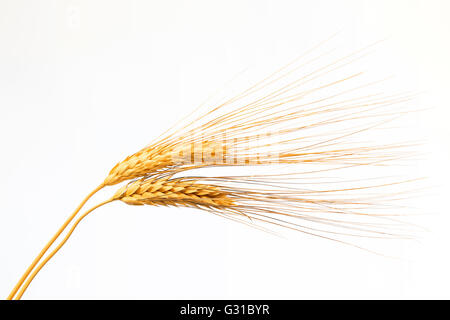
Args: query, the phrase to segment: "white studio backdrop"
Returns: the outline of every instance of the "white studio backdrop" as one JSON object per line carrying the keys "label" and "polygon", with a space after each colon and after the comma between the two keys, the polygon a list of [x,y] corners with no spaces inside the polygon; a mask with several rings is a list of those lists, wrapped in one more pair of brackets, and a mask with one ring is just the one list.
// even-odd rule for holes
{"label": "white studio backdrop", "polygon": [[[448,298],[450,259],[448,252],[450,218],[447,203],[450,155],[449,103],[450,45],[448,40],[450,5],[448,1],[186,1],[73,1],[1,1],[0,6],[0,126],[2,177],[0,187],[0,292],[5,298],[35,256],[86,194],[101,182],[114,164],[143,147],[247,67],[251,82],[339,31],[332,45],[348,53],[380,40],[373,57],[359,66],[377,75],[395,75],[394,82],[399,89],[423,92],[415,102],[419,108],[429,108],[409,124],[410,134],[425,139],[425,161],[412,170],[429,178],[430,191],[419,201],[424,215],[421,222],[428,230],[419,243],[406,248],[408,259],[389,259],[335,243],[305,236],[286,240],[193,209],[128,206],[116,203],[100,208],[83,222],[66,245],[37,276],[24,297],[30,299],[91,299],[102,298],[147,299],[267,299],[354,298]],[[114,190],[106,189],[94,198],[103,199]]]}

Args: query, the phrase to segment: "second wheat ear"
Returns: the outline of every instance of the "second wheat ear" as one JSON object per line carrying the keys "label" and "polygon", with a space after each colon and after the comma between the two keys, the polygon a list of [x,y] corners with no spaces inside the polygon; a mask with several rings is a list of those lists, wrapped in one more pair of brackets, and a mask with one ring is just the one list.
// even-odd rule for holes
{"label": "second wheat ear", "polygon": [[[339,174],[343,169],[390,166],[395,161],[410,156],[410,143],[398,142],[381,143],[367,142],[366,132],[372,132],[407,112],[401,107],[412,98],[408,95],[389,95],[365,91],[378,85],[380,81],[362,82],[362,73],[346,72],[345,68],[365,55],[364,49],[323,64],[323,56],[311,56],[311,50],[233,97],[224,99],[212,105],[201,116],[183,120],[181,126],[169,130],[151,144],[115,165],[103,182],[86,197],[41,251],[12,290],[7,299],[20,299],[35,276],[66,242],[80,221],[96,208],[113,201],[120,201],[132,205],[157,205],[195,207],[272,233],[271,227],[288,229],[357,246],[338,237],[395,239],[409,237],[402,223],[394,219],[397,214],[389,205],[407,191],[393,192],[393,187],[407,185],[412,179],[375,182],[368,179],[342,179],[334,181],[324,180],[323,173],[334,172]],[[189,175],[187,171],[210,167],[230,167],[267,168],[268,172],[261,174],[212,176]],[[93,207],[76,218],[85,203],[99,190],[126,181],[126,185],[119,188],[113,197]],[[300,170],[282,174],[274,169],[303,164]],[[59,244],[44,258],[45,254],[72,222],[71,227]],[[297,71],[309,68],[302,77],[296,76]],[[306,166],[325,166],[310,171]],[[325,75],[333,79],[324,81]]]}

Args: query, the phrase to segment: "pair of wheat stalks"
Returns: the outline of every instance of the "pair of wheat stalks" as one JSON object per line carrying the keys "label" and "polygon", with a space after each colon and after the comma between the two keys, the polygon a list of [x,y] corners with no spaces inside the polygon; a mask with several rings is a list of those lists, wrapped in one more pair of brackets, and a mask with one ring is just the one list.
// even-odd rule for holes
{"label": "pair of wheat stalks", "polygon": [[[176,126],[166,132],[147,147],[119,162],[109,173],[105,180],[86,197],[37,256],[7,298],[20,299],[36,275],[67,241],[81,220],[98,207],[114,201],[121,201],[130,205],[154,205],[194,207],[270,232],[271,226],[289,229],[345,243],[339,236],[378,238],[407,238],[408,234],[403,233],[402,224],[393,218],[387,203],[401,197],[402,192],[390,192],[389,187],[406,184],[408,180],[378,183],[371,183],[363,179],[336,181],[325,181],[321,174],[351,168],[386,166],[393,161],[409,156],[407,149],[411,144],[402,143],[376,144],[353,139],[382,125],[404,113],[400,106],[411,99],[411,95],[388,95],[376,93],[364,93],[364,89],[377,85],[379,81],[356,83],[363,73],[341,74],[345,68],[366,54],[363,49],[325,64],[320,60],[327,55],[311,56],[322,43],[233,97],[222,100],[197,117],[183,119],[181,127]],[[240,167],[277,169],[301,164],[306,165],[325,165],[322,169],[307,170],[303,168],[298,172],[216,176],[190,175],[191,170],[201,170],[211,167],[235,168]],[[117,185],[126,182],[112,197],[79,215],[82,208],[94,194],[105,187]],[[45,254],[67,228],[67,234],[44,259]],[[295,74],[306,67],[312,69],[299,78]],[[324,75],[336,77],[328,82],[323,81]],[[381,203],[384,208],[381,212],[373,210]]]}

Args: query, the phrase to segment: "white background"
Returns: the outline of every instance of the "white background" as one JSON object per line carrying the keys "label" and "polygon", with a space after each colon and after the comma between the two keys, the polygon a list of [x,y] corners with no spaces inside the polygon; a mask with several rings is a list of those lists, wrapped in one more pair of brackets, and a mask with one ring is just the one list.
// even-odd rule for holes
{"label": "white background", "polygon": [[[424,92],[419,101],[420,107],[432,108],[423,114],[412,132],[428,140],[426,164],[414,170],[430,177],[433,196],[421,199],[426,217],[423,224],[430,230],[419,244],[409,251],[411,260],[389,259],[308,236],[293,240],[280,239],[199,211],[173,208],[131,207],[118,202],[101,208],[83,222],[68,243],[36,278],[24,298],[144,298],[148,299],[283,298],[449,298],[450,276],[450,214],[448,209],[450,148],[449,138],[450,6],[449,1],[361,1],[74,1],[4,1],[0,3],[0,131],[1,150],[0,219],[0,294],[5,297],[37,253],[83,197],[103,180],[110,168],[119,160],[143,147],[181,115],[187,113],[244,67],[274,60],[283,63],[340,29],[337,41],[349,52],[378,40],[388,38],[378,49],[385,55],[367,65],[368,70],[392,71],[407,87]],[[113,190],[104,190],[95,199],[103,199]]]}

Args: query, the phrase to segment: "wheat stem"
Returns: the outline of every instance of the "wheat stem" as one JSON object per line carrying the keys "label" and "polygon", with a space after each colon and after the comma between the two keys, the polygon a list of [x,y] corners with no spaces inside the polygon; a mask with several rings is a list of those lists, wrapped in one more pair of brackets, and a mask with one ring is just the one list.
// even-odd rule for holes
{"label": "wheat stem", "polygon": [[17,292],[33,269],[50,247],[62,233],[70,222],[74,219],[77,214],[89,199],[96,193],[104,187],[104,184],[102,183],[90,193],[88,194],[64,223],[50,240],[41,251],[39,254],[25,272],[15,286],[7,298],[7,300],[12,300]]}
{"label": "wheat stem", "polygon": [[67,241],[79,223],[90,213],[96,209],[110,202],[114,201],[114,199],[109,199],[94,206],[87,211],[75,221],[73,225],[64,238],[52,252],[39,264],[24,284],[20,290],[14,300],[20,300],[30,284],[33,280],[37,274],[45,265],[61,248]]}

